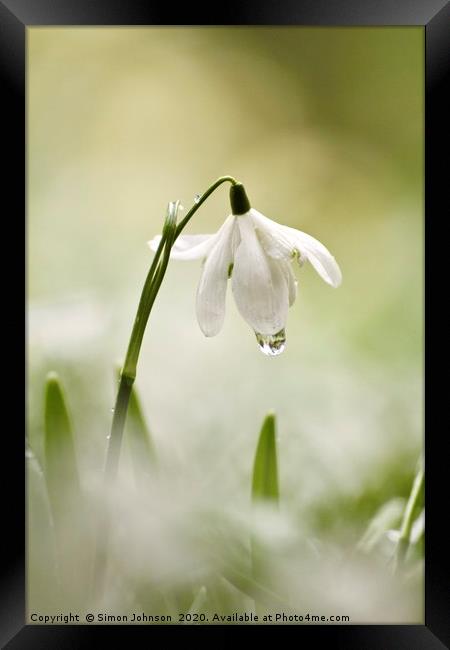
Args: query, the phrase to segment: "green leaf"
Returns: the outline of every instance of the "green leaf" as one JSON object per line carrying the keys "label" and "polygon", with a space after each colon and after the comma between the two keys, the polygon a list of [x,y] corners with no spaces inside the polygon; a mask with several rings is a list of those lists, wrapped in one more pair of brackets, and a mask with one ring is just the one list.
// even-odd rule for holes
{"label": "green leaf", "polygon": [[150,432],[145,420],[136,390],[133,388],[131,392],[127,422],[125,428],[130,448],[133,465],[138,481],[151,470],[155,468],[157,459]]}
{"label": "green leaf", "polygon": [[[138,395],[134,385],[131,390],[127,417],[125,425],[125,432],[126,438],[129,448],[136,479],[139,482],[149,475],[150,471],[155,470],[157,465],[157,455],[150,431],[145,419]],[[120,368],[117,366],[117,376],[120,381]]]}
{"label": "green leaf", "polygon": [[419,513],[423,506],[424,500],[424,486],[425,476],[423,459],[421,458],[418,465],[417,473],[414,479],[410,494],[404,511],[403,518],[396,550],[395,559],[395,568],[398,569],[404,564],[408,551],[411,540],[411,535],[414,519]]}
{"label": "green leaf", "polygon": [[253,467],[252,494],[253,501],[267,501],[278,502],[279,494],[277,457],[275,425],[275,414],[271,411],[266,417],[263,423],[260,434]]}
{"label": "green leaf", "polygon": [[[274,412],[269,412],[264,421],[260,433],[254,461],[252,487],[252,499],[255,506],[278,506],[279,498],[278,472],[276,443],[275,416]],[[258,583],[270,588],[270,578],[267,572],[268,564],[267,549],[252,536],[250,542],[250,554],[253,580]],[[255,598],[255,606],[257,613],[262,613],[258,604]]]}
{"label": "green leaf", "polygon": [[44,434],[44,444],[45,474],[49,496],[55,518],[63,515],[68,503],[79,496],[80,486],[71,423],[64,395],[57,374],[52,372],[47,377],[45,392],[44,417],[45,421]]}

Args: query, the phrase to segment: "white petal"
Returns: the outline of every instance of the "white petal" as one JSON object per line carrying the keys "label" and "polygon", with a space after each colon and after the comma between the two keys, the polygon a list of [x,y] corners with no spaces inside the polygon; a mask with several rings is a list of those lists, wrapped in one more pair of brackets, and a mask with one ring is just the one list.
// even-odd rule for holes
{"label": "white petal", "polygon": [[297,294],[297,281],[294,274],[292,270],[291,263],[284,260],[278,260],[277,262],[282,270],[285,276],[287,282],[288,288],[289,306],[291,306],[295,301]]}
{"label": "white petal", "polygon": [[[215,234],[205,235],[201,234],[197,235],[180,235],[175,242],[171,251],[171,259],[188,261],[198,259],[205,258],[213,248],[215,244],[221,236],[222,231],[227,228],[227,224],[234,222],[235,216],[229,215],[223,224]],[[161,234],[149,241],[148,244],[152,250],[156,251],[161,239]]]}
{"label": "white petal", "polygon": [[[205,257],[214,245],[215,241],[214,239],[216,235],[180,235],[175,242],[171,251],[171,258],[181,260],[192,260]],[[148,242],[151,250],[156,251],[159,245],[161,239],[161,235],[158,235]]]}
{"label": "white petal", "polygon": [[316,239],[302,231],[279,224],[253,209],[249,212],[258,232],[261,243],[268,254],[275,259],[290,259],[294,252],[298,251],[300,255],[308,259],[320,276],[328,283],[334,287],[339,286],[342,280],[342,275],[339,267],[335,259],[324,245]]}
{"label": "white petal", "polygon": [[233,232],[235,228],[235,219],[227,219],[223,226],[217,234],[220,234],[204,263],[197,293],[196,307],[197,317],[200,327],[205,336],[215,336],[222,329],[225,313],[225,301],[229,267],[233,260],[232,251]]}
{"label": "white petal", "polygon": [[313,237],[302,232],[291,229],[296,233],[298,244],[298,248],[301,254],[307,258],[319,274],[327,283],[336,288],[342,283],[342,274],[338,264],[326,247]]}
{"label": "white petal", "polygon": [[161,235],[156,235],[153,239],[148,241],[147,243],[150,248],[153,252],[156,252],[157,249],[161,240]]}
{"label": "white petal", "polygon": [[285,327],[289,303],[288,280],[280,264],[266,255],[256,235],[253,223],[249,216],[238,217],[241,240],[235,255],[232,279],[233,292],[237,306],[241,314],[256,332],[266,335],[277,333]]}
{"label": "white petal", "polygon": [[249,214],[254,224],[259,239],[266,253],[275,259],[282,259],[291,260],[295,249],[295,243],[289,233],[285,233],[283,229],[284,227],[251,208]]}

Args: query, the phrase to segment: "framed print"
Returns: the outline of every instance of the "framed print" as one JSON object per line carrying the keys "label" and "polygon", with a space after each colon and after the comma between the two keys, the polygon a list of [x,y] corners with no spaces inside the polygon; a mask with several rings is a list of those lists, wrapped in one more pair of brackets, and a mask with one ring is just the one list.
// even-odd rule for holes
{"label": "framed print", "polygon": [[[348,649],[449,648],[450,636],[445,530],[446,480],[445,417],[439,413],[445,381],[430,378],[432,364],[441,361],[440,317],[434,319],[444,272],[440,226],[447,211],[446,174],[450,5],[445,2],[384,2],[252,3],[217,8],[211,17],[194,7],[173,17],[162,5],[140,3],[0,0],[0,69],[5,109],[5,220],[25,247],[26,348],[25,439],[19,434],[20,376],[17,348],[7,341],[4,458],[8,473],[4,494],[7,549],[4,553],[2,647],[12,648],[86,647],[110,634],[144,640],[153,630],[234,628],[294,627],[298,640]],[[18,255],[7,255],[5,315],[19,312],[21,266]],[[5,319],[11,333],[20,335],[15,318]]]}

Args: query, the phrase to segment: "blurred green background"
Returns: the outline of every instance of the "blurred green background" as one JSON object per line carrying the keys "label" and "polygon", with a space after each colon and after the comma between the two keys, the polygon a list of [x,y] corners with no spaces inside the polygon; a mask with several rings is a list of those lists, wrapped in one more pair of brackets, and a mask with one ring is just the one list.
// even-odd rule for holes
{"label": "blurred green background", "polygon": [[[199,262],[172,262],[152,313],[141,353],[137,386],[159,455],[176,485],[178,504],[186,518],[203,503],[238,509],[249,500],[251,466],[260,423],[269,407],[278,415],[280,481],[284,507],[310,536],[336,544],[355,544],[378,507],[390,498],[408,496],[422,443],[423,161],[423,28],[188,28],[28,28],[28,302],[29,442],[38,460],[42,460],[43,388],[46,372],[56,370],[64,383],[73,417],[79,463],[87,491],[95,485],[103,464],[115,390],[114,367],[123,359],[144,278],[152,257],[146,242],[160,231],[167,203],[178,198],[186,208],[220,175],[231,174],[245,183],[252,205],[270,218],[313,235],[328,247],[342,267],[343,285],[336,291],[325,285],[309,265],[296,270],[300,293],[288,316],[286,352],[278,358],[265,358],[259,351],[253,332],[237,313],[230,290],[224,329],[215,339],[204,338],[195,319],[195,293],[200,271]],[[354,599],[359,621],[421,622],[420,580],[398,610],[381,596],[363,607]],[[186,233],[215,232],[230,211],[225,185],[197,212]],[[33,587],[37,603],[44,590],[42,584]]]}

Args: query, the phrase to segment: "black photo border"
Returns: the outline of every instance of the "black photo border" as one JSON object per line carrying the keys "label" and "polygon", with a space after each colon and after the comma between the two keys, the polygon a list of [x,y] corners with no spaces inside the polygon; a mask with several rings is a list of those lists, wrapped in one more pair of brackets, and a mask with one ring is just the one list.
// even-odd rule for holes
{"label": "black photo border", "polygon": [[[12,650],[63,648],[83,648],[103,642],[112,631],[115,642],[131,647],[154,638],[155,626],[51,626],[25,625],[25,495],[24,440],[18,424],[23,402],[20,396],[13,407],[23,376],[23,334],[17,315],[22,309],[24,292],[21,280],[26,263],[26,236],[25,217],[26,211],[25,102],[26,28],[34,26],[147,25],[423,26],[425,30],[425,351],[425,400],[426,498],[427,520],[425,573],[425,625],[308,625],[288,626],[296,641],[315,648],[317,644],[345,650],[436,650],[450,646],[450,618],[449,541],[446,532],[450,498],[448,486],[449,464],[448,423],[442,408],[448,400],[446,387],[448,368],[443,359],[443,345],[448,337],[448,323],[445,314],[447,292],[439,286],[447,272],[445,222],[450,215],[448,195],[450,151],[447,125],[450,108],[446,95],[450,86],[450,3],[446,0],[253,0],[211,4],[209,8],[189,2],[178,8],[148,0],[0,0],[0,95],[3,115],[1,140],[2,146],[1,204],[4,243],[3,268],[4,308],[2,312],[8,343],[2,359],[4,371],[3,408],[3,549],[0,595],[0,643]],[[184,628],[188,640],[194,627],[211,630],[217,626],[158,626],[160,634]],[[10,242],[17,242],[17,251],[25,251],[23,256],[17,254]],[[235,626],[220,626],[223,632]],[[285,626],[277,627],[282,633]]]}

